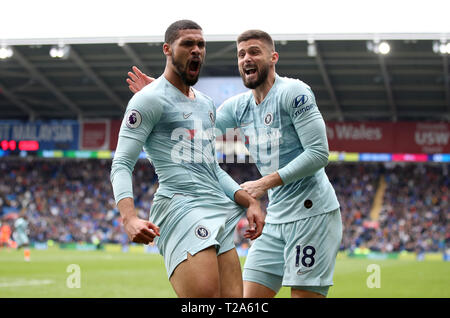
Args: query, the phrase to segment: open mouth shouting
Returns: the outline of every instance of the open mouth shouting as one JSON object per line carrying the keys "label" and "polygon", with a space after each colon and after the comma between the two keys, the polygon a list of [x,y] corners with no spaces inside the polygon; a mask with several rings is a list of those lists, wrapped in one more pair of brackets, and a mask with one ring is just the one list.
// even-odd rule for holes
{"label": "open mouth shouting", "polygon": [[247,80],[254,80],[257,73],[257,69],[256,65],[245,65],[243,68],[243,74]]}
{"label": "open mouth shouting", "polygon": [[188,63],[188,73],[190,77],[194,78],[198,77],[200,71],[201,65],[201,59],[197,57],[193,57]]}
{"label": "open mouth shouting", "polygon": [[243,80],[244,85],[248,88],[253,89],[261,85],[267,79],[269,72],[269,66],[267,65],[248,64],[244,64],[240,70],[240,74]]}

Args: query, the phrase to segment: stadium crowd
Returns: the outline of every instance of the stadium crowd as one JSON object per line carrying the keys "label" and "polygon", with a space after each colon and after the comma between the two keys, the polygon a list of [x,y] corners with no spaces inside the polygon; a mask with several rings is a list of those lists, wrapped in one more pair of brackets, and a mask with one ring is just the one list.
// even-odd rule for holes
{"label": "stadium crowd", "polygon": [[[391,252],[404,250],[414,252],[440,251],[450,247],[449,200],[449,164],[423,164],[411,163],[399,164],[377,163],[332,163],[325,168],[340,200],[344,231],[340,250],[352,250],[365,247],[373,251]],[[49,240],[62,243],[75,242],[92,242],[96,240],[103,242],[124,243],[127,239],[121,225],[120,215],[115,204],[109,179],[111,160],[73,159],[69,160],[26,158],[2,158],[0,165],[0,218],[3,223],[13,223],[13,218],[24,212],[30,224],[29,229],[31,242],[45,242]],[[140,217],[147,219],[158,184],[154,170],[146,160],[139,160],[135,167],[133,185],[137,210]],[[255,166],[247,164],[220,164],[239,183],[258,178],[259,174]],[[378,220],[372,220],[371,209],[382,175],[387,185],[381,206],[376,213]],[[245,226],[245,218],[239,223],[235,238],[237,244],[249,243],[239,233]],[[268,201],[265,195],[261,203],[264,209]]]}

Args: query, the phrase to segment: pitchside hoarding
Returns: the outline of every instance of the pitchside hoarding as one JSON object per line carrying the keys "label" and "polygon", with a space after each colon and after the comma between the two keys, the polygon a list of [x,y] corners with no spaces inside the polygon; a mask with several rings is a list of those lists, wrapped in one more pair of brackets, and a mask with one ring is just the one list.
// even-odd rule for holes
{"label": "pitchside hoarding", "polygon": [[110,120],[90,120],[88,121],[82,121],[80,124],[81,128],[80,131],[80,144],[79,149],[84,150],[105,150],[110,148],[110,143],[109,141],[112,134],[110,130]]}
{"label": "pitchside hoarding", "polygon": [[[394,153],[435,154],[450,154],[450,123],[428,122],[399,122],[395,123],[387,122],[326,122],[329,147],[330,151],[368,153]],[[111,120],[110,150],[115,150],[117,143],[117,136],[120,128],[121,120]]]}
{"label": "pitchside hoarding", "polygon": [[450,123],[403,122],[394,123],[384,122],[347,122],[343,123],[333,122],[327,122],[327,134],[330,151],[338,151],[368,153],[422,153],[426,154],[443,153],[450,153]]}
{"label": "pitchside hoarding", "polygon": [[[384,122],[327,122],[327,134],[330,151],[342,152],[375,153],[387,153],[398,154],[402,153],[419,154],[450,154],[450,124],[435,122],[400,122],[396,123]],[[79,122],[74,120],[25,122],[19,121],[0,121],[0,141],[11,141],[34,140],[39,141],[39,150],[116,150],[118,134],[122,120],[100,120],[88,120]]]}
{"label": "pitchside hoarding", "polygon": [[34,122],[12,121],[4,120],[6,121],[0,121],[0,141],[14,141],[18,143],[21,141],[38,141],[40,149],[55,149],[62,150],[77,149],[79,142],[79,126],[78,121],[73,120],[53,121],[38,121]]}

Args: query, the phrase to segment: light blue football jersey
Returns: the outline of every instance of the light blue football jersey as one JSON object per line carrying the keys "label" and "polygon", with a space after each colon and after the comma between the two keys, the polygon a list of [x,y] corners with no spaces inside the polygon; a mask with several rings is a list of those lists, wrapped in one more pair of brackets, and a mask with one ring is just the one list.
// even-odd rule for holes
{"label": "light blue football jersey", "polygon": [[15,232],[20,233],[27,233],[28,223],[24,218],[21,217],[17,219],[14,224],[15,230]]}
{"label": "light blue football jersey", "polygon": [[[224,204],[236,205],[233,201],[235,191],[241,189],[239,185],[219,167],[215,153],[215,137],[214,132],[216,113],[214,104],[210,98],[194,89],[195,99],[191,100],[162,76],[132,97],[128,105],[119,133],[118,145],[114,157],[111,170],[111,180],[116,203],[127,196],[133,198],[132,183],[132,172],[142,148],[153,165],[160,184],[154,198],[161,196],[170,198],[175,194],[180,194],[199,197],[199,200],[215,200]],[[156,224],[160,221],[156,218]]]}
{"label": "light blue football jersey", "polygon": [[325,172],[324,168],[328,162],[328,144],[324,120],[317,106],[314,94],[308,85],[301,81],[276,75],[274,84],[263,101],[258,106],[251,91],[240,94],[227,100],[218,108],[217,115],[216,127],[223,132],[231,128],[240,128],[241,137],[262,176],[278,171],[284,185],[268,190],[269,204],[267,210],[266,222],[277,224],[291,222],[323,213],[330,212],[337,209],[339,205],[335,192]]}

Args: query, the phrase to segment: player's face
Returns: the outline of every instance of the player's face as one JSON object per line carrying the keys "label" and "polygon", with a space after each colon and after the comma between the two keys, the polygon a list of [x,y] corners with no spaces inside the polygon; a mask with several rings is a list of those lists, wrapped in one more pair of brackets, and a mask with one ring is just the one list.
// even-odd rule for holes
{"label": "player's face", "polygon": [[254,89],[256,88],[266,81],[268,76],[270,67],[273,62],[272,58],[273,52],[267,45],[265,42],[255,39],[251,39],[247,41],[240,42],[237,49],[238,53],[238,65],[240,74],[244,84],[247,88]]}
{"label": "player's face", "polygon": [[179,37],[171,44],[172,52],[172,58],[171,60],[174,67],[174,71],[178,74],[186,85],[191,86],[197,82],[202,64],[204,60],[206,49],[205,41],[201,30],[191,29],[179,31]]}

